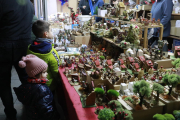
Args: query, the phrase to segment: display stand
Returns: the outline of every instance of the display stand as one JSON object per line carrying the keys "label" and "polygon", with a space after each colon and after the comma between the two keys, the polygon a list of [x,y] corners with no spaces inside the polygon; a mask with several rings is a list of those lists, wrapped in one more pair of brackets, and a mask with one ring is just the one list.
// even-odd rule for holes
{"label": "display stand", "polygon": [[139,26],[139,27],[141,31],[140,32],[141,34],[144,29],[144,37],[142,38],[144,42],[143,41],[143,46],[144,48],[148,48],[148,37],[147,39],[148,33],[148,29],[151,28],[160,28],[160,30],[159,39],[162,40],[163,38],[163,25],[148,26],[146,26],[136,23],[129,21],[118,20],[118,18],[113,18],[103,17],[95,15],[93,16],[96,17],[101,17],[102,19],[103,24],[105,20],[106,19],[110,19],[116,21],[120,22],[119,23],[119,27],[121,27],[121,25],[126,24],[137,24],[135,25]]}

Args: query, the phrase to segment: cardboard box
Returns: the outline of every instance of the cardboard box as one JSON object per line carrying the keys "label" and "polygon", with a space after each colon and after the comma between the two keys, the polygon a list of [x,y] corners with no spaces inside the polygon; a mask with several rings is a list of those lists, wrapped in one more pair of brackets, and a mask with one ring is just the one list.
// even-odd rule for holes
{"label": "cardboard box", "polygon": [[72,35],[71,38],[76,41],[74,42],[76,43],[88,45],[92,44],[91,43],[91,36],[78,36]]}
{"label": "cardboard box", "polygon": [[142,10],[151,10],[152,6],[153,5],[142,5]]}

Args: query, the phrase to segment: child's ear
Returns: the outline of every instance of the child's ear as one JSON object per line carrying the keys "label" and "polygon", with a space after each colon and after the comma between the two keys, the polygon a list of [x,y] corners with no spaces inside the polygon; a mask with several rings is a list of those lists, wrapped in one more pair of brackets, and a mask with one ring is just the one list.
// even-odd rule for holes
{"label": "child's ear", "polygon": [[46,32],[48,31],[44,32],[44,34],[43,34],[46,39],[48,36],[48,32]]}

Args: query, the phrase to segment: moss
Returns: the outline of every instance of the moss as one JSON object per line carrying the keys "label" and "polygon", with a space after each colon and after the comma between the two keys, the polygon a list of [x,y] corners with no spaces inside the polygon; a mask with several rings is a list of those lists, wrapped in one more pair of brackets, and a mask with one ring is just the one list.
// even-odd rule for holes
{"label": "moss", "polygon": [[171,114],[166,114],[168,113],[164,114],[164,116],[165,116],[167,120],[175,120],[174,116]]}
{"label": "moss", "polygon": [[119,92],[115,91],[117,90],[110,89],[110,91],[109,89],[107,93],[116,97],[120,96],[119,95]]}
{"label": "moss", "polygon": [[129,97],[127,97],[123,100],[127,101],[131,101],[129,102],[133,103],[133,99]]}
{"label": "moss", "polygon": [[154,120],[167,120],[165,116],[161,114],[155,114],[153,117]]}
{"label": "moss", "polygon": [[103,60],[106,58],[104,56],[100,56],[100,59]]}
{"label": "moss", "polygon": [[100,111],[98,115],[98,119],[101,120],[112,120],[115,115],[113,111],[111,109],[105,108],[101,110]]}
{"label": "moss", "polygon": [[95,93],[100,94],[104,94],[106,92],[101,88],[97,88],[99,87],[95,88],[94,92],[95,90]]}

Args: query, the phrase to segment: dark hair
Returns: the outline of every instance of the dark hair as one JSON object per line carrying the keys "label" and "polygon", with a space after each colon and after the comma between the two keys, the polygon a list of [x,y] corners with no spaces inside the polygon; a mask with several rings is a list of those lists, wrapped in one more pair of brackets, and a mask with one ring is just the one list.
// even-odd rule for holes
{"label": "dark hair", "polygon": [[35,74],[35,78],[39,79],[42,73],[41,71],[40,74],[39,72],[36,76]]}
{"label": "dark hair", "polygon": [[35,36],[39,38],[42,38],[43,37],[43,33],[47,31],[48,33],[49,31],[50,24],[47,22],[42,20],[38,20],[34,22],[32,26],[32,30]]}

